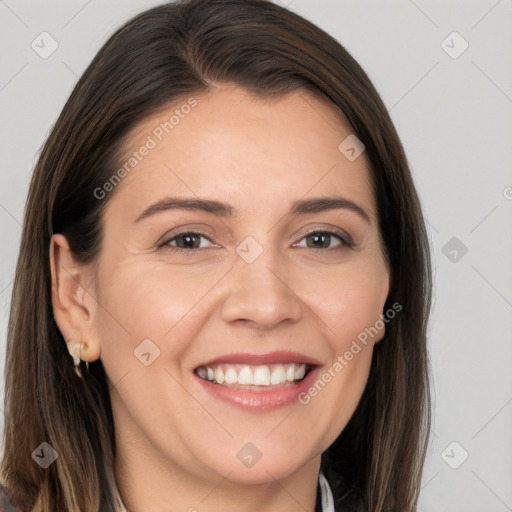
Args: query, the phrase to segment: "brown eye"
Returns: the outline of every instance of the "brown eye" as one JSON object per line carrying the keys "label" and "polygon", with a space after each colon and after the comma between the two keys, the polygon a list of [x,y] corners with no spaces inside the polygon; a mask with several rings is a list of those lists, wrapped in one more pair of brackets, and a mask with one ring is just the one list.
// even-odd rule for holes
{"label": "brown eye", "polygon": [[[332,249],[334,250],[346,247],[353,247],[353,242],[340,233],[337,233],[329,231],[316,231],[309,234],[302,239],[306,241],[306,247],[316,249]],[[303,247],[305,245],[298,245]]]}
{"label": "brown eye", "polygon": [[201,236],[194,233],[188,233],[182,234],[177,236],[172,239],[176,241],[177,247],[188,249],[195,249],[200,247],[200,242]]}
{"label": "brown eye", "polygon": [[211,240],[207,236],[197,232],[182,232],[184,233],[173,234],[173,236],[160,244],[158,248],[174,250],[178,252],[187,253],[195,252],[197,250],[209,248],[210,246],[204,244],[203,240],[205,240],[211,244]]}

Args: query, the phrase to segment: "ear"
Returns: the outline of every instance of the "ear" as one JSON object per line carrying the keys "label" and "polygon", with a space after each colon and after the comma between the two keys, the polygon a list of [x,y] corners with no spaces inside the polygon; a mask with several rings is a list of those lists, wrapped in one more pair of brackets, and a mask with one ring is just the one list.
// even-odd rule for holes
{"label": "ear", "polygon": [[94,276],[92,266],[77,262],[73,256],[66,238],[61,234],[56,234],[51,237],[50,248],[50,259],[52,294],[52,302],[55,320],[69,348],[74,344],[85,343],[87,347],[80,351],[80,358],[85,361],[91,362],[99,359],[101,351],[95,323],[98,306],[93,290]]}

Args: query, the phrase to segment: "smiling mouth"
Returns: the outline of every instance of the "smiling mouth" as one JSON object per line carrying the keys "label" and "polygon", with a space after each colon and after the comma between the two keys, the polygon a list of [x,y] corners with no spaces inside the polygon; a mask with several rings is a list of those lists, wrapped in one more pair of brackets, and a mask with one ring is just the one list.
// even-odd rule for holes
{"label": "smiling mouth", "polygon": [[302,363],[291,363],[262,365],[230,364],[224,363],[207,366],[201,366],[195,369],[194,373],[200,378],[211,383],[236,389],[255,390],[268,390],[286,387],[295,386],[305,378],[315,366]]}

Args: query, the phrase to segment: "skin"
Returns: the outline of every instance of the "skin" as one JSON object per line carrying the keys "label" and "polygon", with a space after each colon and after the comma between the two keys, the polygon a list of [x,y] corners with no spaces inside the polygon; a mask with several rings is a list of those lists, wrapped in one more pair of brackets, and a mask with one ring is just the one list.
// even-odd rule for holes
{"label": "skin", "polygon": [[[233,84],[224,84],[196,97],[198,105],[125,177],[112,194],[104,218],[104,241],[98,258],[91,265],[77,265],[62,234],[54,235],[51,246],[54,315],[66,340],[83,340],[89,345],[80,355],[87,362],[100,358],[107,372],[116,430],[117,458],[115,470],[122,496],[131,511],[297,512],[314,510],[321,453],[336,439],[354,412],[367,382],[373,347],[384,336],[384,328],[306,405],[296,403],[268,412],[247,411],[211,398],[198,382],[193,370],[209,359],[232,352],[264,353],[276,350],[293,350],[313,357],[322,363],[320,374],[349,349],[356,336],[381,318],[391,279],[380,244],[375,203],[364,153],[351,162],[337,148],[352,131],[338,110],[326,98],[299,90],[276,99],[261,98]],[[169,195],[212,199],[229,203],[236,211],[235,217],[222,217],[200,211],[166,210],[135,223],[135,219],[149,206]],[[369,215],[369,222],[348,208],[296,215],[288,213],[293,200],[338,195],[358,204]],[[140,147],[160,122],[167,119],[182,102],[142,122],[126,141],[127,156]],[[143,339],[151,339],[161,352],[151,365],[145,367],[133,353]],[[191,243],[198,248],[191,256],[173,251],[184,238],[173,239],[173,229],[205,234]],[[263,253],[251,264],[238,255],[235,248],[249,235],[263,248]],[[237,452],[249,441],[263,454],[260,460],[248,469],[237,457]],[[356,244],[352,249],[335,237],[319,242],[309,235],[314,231],[344,231]],[[157,243],[171,239],[169,245],[158,248]]]}

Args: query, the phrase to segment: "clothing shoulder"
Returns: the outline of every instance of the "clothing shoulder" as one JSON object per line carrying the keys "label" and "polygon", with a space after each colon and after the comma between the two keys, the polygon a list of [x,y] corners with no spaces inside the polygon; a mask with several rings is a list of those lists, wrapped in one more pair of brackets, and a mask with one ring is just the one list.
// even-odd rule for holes
{"label": "clothing shoulder", "polygon": [[23,512],[23,508],[19,507],[14,497],[11,492],[4,484],[0,482],[0,512]]}

